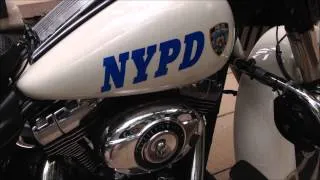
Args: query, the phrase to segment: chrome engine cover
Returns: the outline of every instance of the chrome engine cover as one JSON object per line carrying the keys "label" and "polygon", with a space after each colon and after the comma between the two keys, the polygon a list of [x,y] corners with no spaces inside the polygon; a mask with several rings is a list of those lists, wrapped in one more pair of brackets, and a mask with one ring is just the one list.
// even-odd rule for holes
{"label": "chrome engine cover", "polygon": [[204,128],[204,120],[198,113],[184,105],[153,105],[125,113],[121,116],[119,116],[111,121],[112,124],[106,127],[105,131],[102,138],[102,144],[104,145],[101,149],[104,155],[105,161],[108,165],[110,167],[121,173],[128,174],[138,174],[150,172],[169,166],[184,156],[196,143]]}
{"label": "chrome engine cover", "polygon": [[79,101],[70,101],[69,106],[71,107],[63,107],[56,111],[50,114],[45,117],[40,117],[36,119],[36,122],[32,129],[34,136],[41,145],[46,145],[61,137],[66,134],[75,129],[79,126],[82,119],[87,115],[94,109],[95,109],[97,105],[97,101],[93,100],[89,101],[90,100]]}

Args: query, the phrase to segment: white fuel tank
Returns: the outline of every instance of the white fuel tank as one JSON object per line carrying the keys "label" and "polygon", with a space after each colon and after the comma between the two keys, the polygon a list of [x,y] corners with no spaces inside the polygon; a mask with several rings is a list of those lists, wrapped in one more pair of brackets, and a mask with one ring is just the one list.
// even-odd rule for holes
{"label": "white fuel tank", "polygon": [[67,36],[45,54],[35,63],[29,66],[17,83],[19,89],[26,95],[36,99],[70,99],[107,97],[131,95],[159,91],[189,84],[207,77],[218,71],[227,61],[234,45],[235,32],[232,12],[227,0],[184,1],[180,0],[146,1],[136,1],[120,0],[113,3],[91,18]]}

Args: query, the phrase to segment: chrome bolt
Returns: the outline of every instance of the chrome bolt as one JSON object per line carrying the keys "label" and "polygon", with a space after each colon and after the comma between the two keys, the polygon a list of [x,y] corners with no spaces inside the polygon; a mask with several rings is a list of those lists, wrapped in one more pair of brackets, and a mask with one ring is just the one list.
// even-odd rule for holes
{"label": "chrome bolt", "polygon": [[165,155],[166,147],[166,141],[165,139],[161,139],[161,141],[160,139],[156,146],[156,152],[159,157],[163,157]]}

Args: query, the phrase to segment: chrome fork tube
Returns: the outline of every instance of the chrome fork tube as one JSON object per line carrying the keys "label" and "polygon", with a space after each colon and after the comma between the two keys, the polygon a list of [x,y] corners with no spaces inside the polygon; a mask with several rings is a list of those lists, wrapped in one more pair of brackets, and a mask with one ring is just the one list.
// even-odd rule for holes
{"label": "chrome fork tube", "polygon": [[203,132],[197,143],[195,147],[193,159],[191,171],[191,180],[203,180],[204,178],[205,166],[204,161],[205,163],[205,129],[204,127]]}
{"label": "chrome fork tube", "polygon": [[303,33],[291,32],[287,32],[288,37],[294,57],[296,63],[300,70],[304,82],[311,82],[320,79],[319,63],[319,47],[317,37],[317,32],[315,28],[312,29]]}

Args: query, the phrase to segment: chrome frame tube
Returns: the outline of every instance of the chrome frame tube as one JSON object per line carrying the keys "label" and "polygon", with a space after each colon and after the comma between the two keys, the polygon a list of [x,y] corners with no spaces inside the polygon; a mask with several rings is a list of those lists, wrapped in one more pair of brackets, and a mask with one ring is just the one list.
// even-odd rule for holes
{"label": "chrome frame tube", "polygon": [[205,129],[204,127],[203,132],[197,143],[195,147],[193,158],[192,166],[191,170],[191,174],[190,179],[193,180],[202,180],[204,179],[205,165]]}

